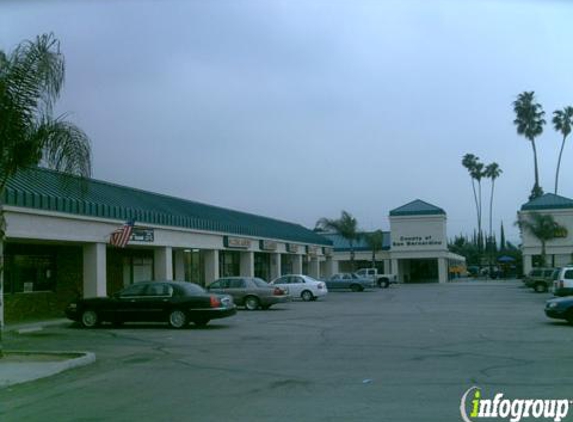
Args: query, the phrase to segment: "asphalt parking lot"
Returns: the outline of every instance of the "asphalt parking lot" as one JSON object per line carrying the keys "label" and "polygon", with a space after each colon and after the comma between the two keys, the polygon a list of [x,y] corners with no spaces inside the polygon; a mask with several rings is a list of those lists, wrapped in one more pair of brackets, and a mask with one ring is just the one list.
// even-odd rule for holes
{"label": "asphalt parking lot", "polygon": [[551,294],[535,294],[515,281],[470,282],[441,285],[404,285],[359,293],[332,292],[326,299],[313,303],[295,302],[277,306],[269,311],[241,311],[234,317],[213,322],[206,328],[171,329],[150,325],[85,330],[69,325],[23,334],[8,333],[4,339],[6,349],[93,351],[97,357],[97,363],[45,379],[0,390],[0,421],[297,421],[460,421],[460,398],[469,387],[478,386],[484,395],[491,396],[498,392],[513,398],[573,398],[573,327],[547,319],[543,313],[544,302]]}

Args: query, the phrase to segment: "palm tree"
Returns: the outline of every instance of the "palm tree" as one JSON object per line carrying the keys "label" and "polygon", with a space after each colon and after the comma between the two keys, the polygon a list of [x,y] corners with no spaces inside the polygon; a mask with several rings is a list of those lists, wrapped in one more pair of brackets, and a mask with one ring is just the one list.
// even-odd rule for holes
{"label": "palm tree", "polygon": [[497,163],[493,162],[485,167],[484,176],[487,178],[491,179],[491,191],[490,195],[489,218],[489,237],[493,236],[492,221],[493,223],[493,202],[494,196],[495,180],[502,174],[502,170]]}
{"label": "palm tree", "polygon": [[322,218],[317,221],[315,228],[328,231],[334,231],[348,241],[350,248],[351,268],[354,272],[354,242],[360,238],[360,234],[358,230],[358,224],[356,219],[349,213],[343,210],[339,219],[334,219]]}
{"label": "palm tree", "polygon": [[565,144],[566,139],[571,132],[573,124],[573,107],[568,106],[561,110],[554,111],[553,116],[552,122],[556,131],[561,133],[563,137],[559,155],[557,167],[556,171],[555,186],[555,194],[559,193],[558,192],[558,181],[559,177],[560,165]]}
{"label": "palm tree", "polygon": [[370,233],[364,233],[363,236],[365,240],[372,252],[372,268],[376,268],[376,252],[382,249],[383,245],[383,233],[380,229]]}
{"label": "palm tree", "polygon": [[545,113],[540,104],[535,102],[535,95],[534,91],[528,92],[526,91],[518,95],[517,100],[513,102],[513,109],[516,115],[514,122],[517,128],[517,133],[523,136],[531,142],[534,156],[534,161],[535,183],[530,196],[530,200],[539,197],[544,193],[539,183],[539,177],[537,155],[535,138],[542,134],[543,130],[543,126],[546,122],[543,118]]}
{"label": "palm tree", "polygon": [[[468,171],[471,178],[477,217],[478,233],[477,243],[480,248],[483,246],[482,223],[482,205],[481,184],[481,180],[484,175],[483,171],[484,165],[479,161],[479,157],[469,153],[464,155],[462,160],[462,164]],[[478,183],[478,190],[476,191],[475,181]]]}
{"label": "palm tree", "polygon": [[[9,55],[0,50],[0,236],[0,300],[3,295],[3,247],[6,225],[2,200],[8,180],[22,168],[40,165],[82,176],[89,176],[91,172],[91,149],[88,137],[80,128],[65,120],[64,116],[52,117],[53,105],[58,98],[64,81],[64,58],[60,52],[59,43],[53,34],[44,34],[31,41],[25,41],[18,45]],[[0,301],[0,327],[3,322],[4,308]],[[1,332],[0,328],[0,357],[2,353]]]}
{"label": "palm tree", "polygon": [[516,223],[520,229],[520,230],[529,232],[541,242],[541,266],[546,266],[546,242],[547,242],[555,238],[558,232],[566,229],[555,221],[552,215],[548,214],[542,214],[535,212],[531,212],[527,214],[520,214],[517,222]]}
{"label": "palm tree", "polygon": [[493,162],[493,163],[487,165],[483,174],[487,178],[491,179],[491,189],[489,209],[489,230],[488,241],[487,243],[489,247],[489,256],[490,274],[492,274],[493,258],[495,246],[495,242],[493,234],[493,202],[494,196],[495,180],[501,175],[502,171],[497,163]]}

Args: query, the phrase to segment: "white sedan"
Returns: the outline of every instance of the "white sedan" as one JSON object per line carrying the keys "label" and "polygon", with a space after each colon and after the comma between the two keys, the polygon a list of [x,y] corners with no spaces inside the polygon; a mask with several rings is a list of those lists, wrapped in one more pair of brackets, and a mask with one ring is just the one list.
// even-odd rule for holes
{"label": "white sedan", "polygon": [[306,275],[291,274],[289,275],[284,275],[270,282],[269,284],[277,286],[285,290],[287,290],[292,298],[299,297],[306,301],[313,301],[320,297],[326,296],[328,291],[325,283],[314,279]]}

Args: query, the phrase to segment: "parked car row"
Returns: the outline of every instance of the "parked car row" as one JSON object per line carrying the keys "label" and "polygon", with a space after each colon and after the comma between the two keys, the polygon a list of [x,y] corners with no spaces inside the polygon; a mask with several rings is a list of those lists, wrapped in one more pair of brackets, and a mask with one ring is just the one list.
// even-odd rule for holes
{"label": "parked car row", "polygon": [[551,291],[556,298],[550,299],[546,302],[544,311],[547,317],[555,319],[561,319],[573,324],[573,265],[558,268],[546,267],[540,267],[532,269],[522,280],[526,286],[532,288],[535,292],[540,293]]}
{"label": "parked car row", "polygon": [[307,275],[297,274],[284,275],[268,283],[261,278],[253,277],[223,277],[208,285],[205,289],[193,283],[177,281],[158,281],[138,282],[109,297],[81,299],[69,304],[65,312],[68,318],[79,323],[84,327],[90,328],[105,323],[111,323],[117,326],[127,322],[165,322],[174,328],[181,328],[191,323],[200,326],[206,325],[209,321],[234,315],[239,305],[247,310],[268,309],[274,305],[298,299],[308,302],[327,296],[329,290],[346,290],[357,292],[373,287],[377,284],[377,280],[370,277],[361,277],[352,273],[338,273],[326,280],[317,280]]}
{"label": "parked car row", "polygon": [[207,293],[202,287],[192,283],[168,281],[152,281],[150,282],[138,282],[109,297],[88,298],[78,300],[69,304],[65,312],[69,319],[79,322],[83,327],[92,328],[104,322],[108,322],[117,326],[127,322],[166,322],[173,328],[182,328],[192,322],[199,326],[203,326],[213,319],[229,317],[236,313],[236,307],[231,296],[226,295]]}

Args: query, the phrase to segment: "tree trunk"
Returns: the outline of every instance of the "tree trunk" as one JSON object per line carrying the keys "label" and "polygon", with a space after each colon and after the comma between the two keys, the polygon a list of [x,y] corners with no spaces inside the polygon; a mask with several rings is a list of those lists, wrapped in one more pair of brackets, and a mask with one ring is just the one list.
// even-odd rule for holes
{"label": "tree trunk", "polygon": [[476,215],[478,227],[480,226],[480,220],[479,205],[478,198],[475,186],[475,182],[473,178],[472,179],[472,187],[476,209]]}
{"label": "tree trunk", "polygon": [[531,142],[534,155],[534,167],[535,183],[535,187],[539,187],[539,182],[538,165],[537,156],[536,147],[534,139],[530,139]]}
{"label": "tree trunk", "polygon": [[558,159],[555,182],[555,192],[554,192],[557,196],[558,190],[558,182],[560,169],[560,165],[565,144],[566,138],[566,136],[564,136],[562,142]]}
{"label": "tree trunk", "polygon": [[3,202],[0,198],[0,360],[3,356],[3,344],[4,316],[4,250],[5,228],[5,218],[4,211]]}
{"label": "tree trunk", "polygon": [[489,255],[490,269],[490,278],[493,270],[494,251],[493,242],[493,204],[494,194],[495,180],[496,179],[492,178],[492,183],[490,199],[489,212],[489,245],[490,251]]}
{"label": "tree trunk", "polygon": [[4,194],[8,178],[5,174],[0,183],[0,358],[3,358],[3,345],[4,315],[4,246],[6,235],[6,225],[4,203]]}

